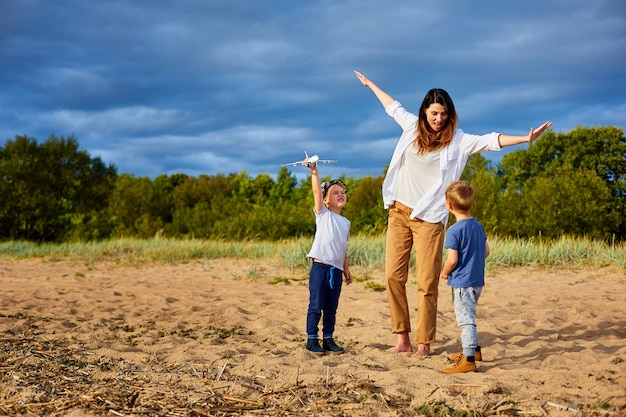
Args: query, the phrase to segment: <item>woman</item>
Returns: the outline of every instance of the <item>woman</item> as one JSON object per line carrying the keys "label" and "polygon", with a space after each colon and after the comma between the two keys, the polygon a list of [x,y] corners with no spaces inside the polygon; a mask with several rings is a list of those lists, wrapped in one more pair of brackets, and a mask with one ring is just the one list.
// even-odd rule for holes
{"label": "woman", "polygon": [[386,245],[386,260],[385,271],[393,332],[397,335],[396,345],[389,350],[394,353],[415,351],[408,336],[411,329],[406,287],[411,250],[415,251],[418,292],[418,313],[415,338],[418,347],[413,357],[429,356],[430,344],[435,342],[439,275],[441,271],[445,227],[448,217],[445,201],[444,192],[448,184],[459,179],[470,155],[536,140],[552,123],[548,121],[525,136],[512,136],[493,132],[486,135],[470,135],[457,128],[458,121],[453,102],[447,92],[441,89],[432,89],[426,94],[417,116],[409,112],[397,101],[360,72],[354,72],[363,85],[371,89],[388,113],[402,127],[402,134],[396,145],[382,189],[384,203],[389,212]]}

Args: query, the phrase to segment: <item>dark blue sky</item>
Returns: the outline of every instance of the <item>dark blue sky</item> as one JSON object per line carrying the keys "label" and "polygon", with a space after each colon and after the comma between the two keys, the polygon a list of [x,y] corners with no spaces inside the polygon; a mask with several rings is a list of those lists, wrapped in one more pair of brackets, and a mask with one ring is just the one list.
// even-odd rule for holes
{"label": "dark blue sky", "polygon": [[[281,164],[302,158],[304,150],[339,163],[320,167],[321,175],[381,176],[401,131],[368,89],[362,86],[352,72],[358,69],[416,113],[426,91],[434,86],[447,89],[455,103],[463,131],[479,134],[497,131],[512,134],[527,134],[529,129],[551,119],[554,131],[567,132],[577,126],[626,126],[626,2],[622,0],[513,0],[509,1],[333,0],[123,0],[4,0],[0,5],[0,143],[23,134],[42,142],[50,136],[75,136],[83,149],[118,167],[118,172],[152,177],[162,174],[226,174],[245,171],[253,177],[262,172],[275,176]],[[291,172],[301,178],[309,173],[308,169],[293,166]],[[484,155],[497,163],[502,153],[491,153]]]}

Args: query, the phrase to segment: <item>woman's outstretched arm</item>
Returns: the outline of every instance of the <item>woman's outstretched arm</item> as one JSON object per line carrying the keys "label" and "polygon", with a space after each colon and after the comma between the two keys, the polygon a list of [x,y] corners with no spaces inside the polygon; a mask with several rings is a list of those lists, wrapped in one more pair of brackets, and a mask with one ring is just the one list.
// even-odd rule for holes
{"label": "woman's outstretched arm", "polygon": [[391,104],[395,99],[391,96],[381,89],[374,83],[365,76],[358,71],[354,71],[356,76],[361,82],[364,86],[369,87],[379,100],[383,106],[385,108]]}
{"label": "woman's outstretched arm", "polygon": [[500,146],[503,147],[510,146],[523,143],[531,143],[542,135],[552,124],[552,122],[548,121],[535,130],[536,129],[532,128],[527,136],[515,136],[500,134],[499,138],[498,138]]}

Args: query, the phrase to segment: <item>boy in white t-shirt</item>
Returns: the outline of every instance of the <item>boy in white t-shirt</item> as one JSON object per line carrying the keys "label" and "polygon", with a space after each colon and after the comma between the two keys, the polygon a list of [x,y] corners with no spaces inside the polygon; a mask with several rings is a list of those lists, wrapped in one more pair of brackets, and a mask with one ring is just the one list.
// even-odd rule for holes
{"label": "boy in white t-shirt", "polygon": [[[316,164],[306,164],[312,170],[312,190],[314,198],[314,211],[316,218],[316,231],[314,241],[311,249],[307,256],[312,262],[309,280],[309,304],[306,323],[307,339],[306,349],[314,353],[321,354],[328,352],[343,353],[344,349],[336,344],[333,338],[338,303],[342,285],[342,274],[346,279],[346,284],[350,284],[352,280],[347,261],[347,246],[350,230],[350,221],[340,214],[347,201],[345,185],[340,180],[335,180],[321,184]],[[322,318],[322,346],[318,335],[318,326]]]}

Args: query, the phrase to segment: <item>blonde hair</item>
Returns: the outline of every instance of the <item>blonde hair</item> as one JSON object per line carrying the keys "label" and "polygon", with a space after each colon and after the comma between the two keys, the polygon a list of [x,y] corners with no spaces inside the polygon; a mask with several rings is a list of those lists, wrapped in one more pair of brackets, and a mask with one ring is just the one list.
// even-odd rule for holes
{"label": "blonde hair", "polygon": [[448,185],[445,191],[445,199],[456,209],[462,211],[469,211],[472,207],[474,199],[474,187],[467,181],[454,181]]}

